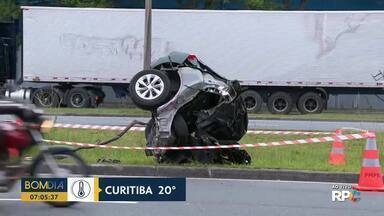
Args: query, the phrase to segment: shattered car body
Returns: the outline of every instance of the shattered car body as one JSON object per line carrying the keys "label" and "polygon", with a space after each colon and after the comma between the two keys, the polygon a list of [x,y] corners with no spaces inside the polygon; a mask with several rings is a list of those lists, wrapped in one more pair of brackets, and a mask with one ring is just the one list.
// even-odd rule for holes
{"label": "shattered car body", "polygon": [[[154,147],[158,146],[165,147],[190,146],[206,146],[236,144],[246,134],[248,123],[247,112],[242,99],[239,95],[241,91],[238,81],[230,81],[216,73],[193,55],[173,51],[169,56],[161,58],[153,63],[150,70],[140,72],[132,78],[130,88],[131,97],[136,106],[152,111],[152,117],[146,127],[145,133],[148,146]],[[159,162],[172,162],[181,163],[195,161],[206,163],[231,163],[248,164],[252,160],[245,150],[238,149],[208,149],[206,150],[147,150],[145,154],[155,156]]]}

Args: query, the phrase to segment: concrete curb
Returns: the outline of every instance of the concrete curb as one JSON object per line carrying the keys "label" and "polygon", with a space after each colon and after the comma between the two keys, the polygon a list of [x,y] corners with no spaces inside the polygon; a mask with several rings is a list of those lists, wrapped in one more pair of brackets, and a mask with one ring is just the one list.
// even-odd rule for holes
{"label": "concrete curb", "polygon": [[358,174],[352,173],[339,173],[319,172],[307,171],[262,169],[250,169],[228,168],[197,167],[163,166],[132,166],[110,165],[91,165],[91,174],[96,175],[115,175],[138,176],[151,176],[174,177],[212,178],[237,179],[271,180],[302,181],[328,182],[349,183],[354,183],[358,182]]}

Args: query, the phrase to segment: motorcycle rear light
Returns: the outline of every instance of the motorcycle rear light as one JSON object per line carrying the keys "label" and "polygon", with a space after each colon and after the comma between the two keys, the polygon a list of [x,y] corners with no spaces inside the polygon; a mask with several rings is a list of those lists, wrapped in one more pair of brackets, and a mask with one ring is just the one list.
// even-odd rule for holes
{"label": "motorcycle rear light", "polygon": [[187,59],[190,61],[196,61],[197,59],[196,55],[192,54],[190,54]]}

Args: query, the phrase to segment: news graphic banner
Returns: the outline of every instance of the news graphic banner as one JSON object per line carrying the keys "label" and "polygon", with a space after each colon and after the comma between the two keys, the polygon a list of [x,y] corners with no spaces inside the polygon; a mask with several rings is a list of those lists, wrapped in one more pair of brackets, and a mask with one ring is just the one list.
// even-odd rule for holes
{"label": "news graphic banner", "polygon": [[67,190],[68,188],[67,183],[67,179],[61,178],[33,178],[35,179],[27,178],[23,178],[21,182],[21,201],[33,201],[37,202],[42,201],[48,201],[63,202],[68,200]]}
{"label": "news graphic banner", "polygon": [[87,178],[79,177],[70,177],[68,178],[23,178],[21,182],[21,200],[31,202],[65,202],[69,201],[82,202],[124,201],[186,201],[186,178],[110,178],[92,177]]}

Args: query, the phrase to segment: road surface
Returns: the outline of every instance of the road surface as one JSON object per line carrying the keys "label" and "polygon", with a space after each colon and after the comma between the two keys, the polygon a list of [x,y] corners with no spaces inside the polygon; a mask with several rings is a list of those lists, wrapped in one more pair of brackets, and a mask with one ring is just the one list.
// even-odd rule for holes
{"label": "road surface", "polygon": [[[384,122],[359,122],[337,121],[320,121],[298,120],[260,120],[250,119],[249,122],[248,129],[255,129],[278,130],[302,130],[329,131],[333,131],[340,128],[344,127],[348,127],[359,128],[369,130],[384,131]],[[150,121],[148,117],[105,117],[83,116],[57,116],[55,117],[51,116],[51,118],[54,118],[56,123],[73,124],[81,124],[104,125],[127,125],[134,120],[146,122]],[[8,120],[12,118],[8,116],[0,116],[0,120]]]}
{"label": "road surface", "polygon": [[291,215],[300,216],[325,216],[329,215],[368,216],[382,216],[384,211],[384,193],[380,193],[366,192],[361,194],[361,199],[358,203],[347,200],[344,202],[331,202],[331,196],[332,184],[328,183],[289,182],[279,181],[235,180],[210,179],[187,179],[187,202],[139,202],[117,203],[81,203],[71,208],[65,209],[56,209],[41,203],[25,203],[18,200],[20,188],[16,188],[10,193],[4,194],[0,194],[0,216],[65,216],[72,215],[81,216],[85,215],[100,216],[171,216],[175,215],[200,216],[232,216],[236,215],[249,216],[253,215],[270,216],[287,216]]}

